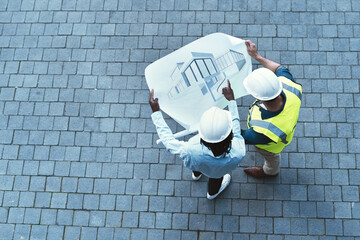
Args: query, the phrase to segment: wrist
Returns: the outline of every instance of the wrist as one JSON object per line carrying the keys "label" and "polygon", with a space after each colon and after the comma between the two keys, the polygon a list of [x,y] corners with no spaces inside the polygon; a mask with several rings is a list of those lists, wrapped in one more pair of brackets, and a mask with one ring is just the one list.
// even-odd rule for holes
{"label": "wrist", "polygon": [[259,62],[264,58],[258,53],[254,56],[255,57],[253,58]]}

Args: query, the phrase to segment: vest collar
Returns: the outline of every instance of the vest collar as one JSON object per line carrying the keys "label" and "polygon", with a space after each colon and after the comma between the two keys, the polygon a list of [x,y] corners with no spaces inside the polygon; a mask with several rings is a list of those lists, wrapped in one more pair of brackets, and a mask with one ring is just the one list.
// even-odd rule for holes
{"label": "vest collar", "polygon": [[261,114],[261,118],[264,119],[268,119],[276,116],[281,113],[284,108],[284,107],[286,103],[286,96],[284,92],[282,91],[281,93],[284,98],[284,102],[282,108],[280,110],[276,111],[272,111],[265,109],[264,108],[259,106],[259,107]]}

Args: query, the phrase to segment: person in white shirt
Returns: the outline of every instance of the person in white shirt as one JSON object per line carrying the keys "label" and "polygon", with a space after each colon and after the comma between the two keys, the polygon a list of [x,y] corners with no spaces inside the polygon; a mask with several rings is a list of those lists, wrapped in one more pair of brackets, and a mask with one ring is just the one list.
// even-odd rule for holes
{"label": "person in white shirt", "polygon": [[159,106],[158,99],[154,99],[154,90],[151,91],[149,103],[153,112],[151,116],[160,139],[168,151],[174,154],[178,154],[183,161],[185,166],[193,171],[192,176],[193,180],[199,180],[203,174],[209,178],[207,196],[209,200],[216,198],[229,184],[231,179],[230,172],[236,168],[245,155],[245,145],[243,137],[241,135],[239,116],[236,103],[233,92],[229,80],[228,86],[222,89],[223,96],[229,101],[228,107],[229,111],[223,110],[216,107],[212,107],[203,114],[200,121],[199,134],[193,137],[186,142],[175,139],[172,132],[164,120]]}

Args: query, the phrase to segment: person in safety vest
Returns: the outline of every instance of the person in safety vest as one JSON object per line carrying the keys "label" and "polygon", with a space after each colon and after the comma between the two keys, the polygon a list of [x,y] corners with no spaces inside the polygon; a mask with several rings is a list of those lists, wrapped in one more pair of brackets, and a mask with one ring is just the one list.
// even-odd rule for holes
{"label": "person in safety vest", "polygon": [[280,154],[284,147],[291,143],[297,122],[301,103],[302,93],[302,86],[296,82],[287,68],[275,62],[265,58],[258,53],[256,45],[247,39],[246,44],[249,55],[259,62],[264,68],[255,69],[243,82],[246,89],[256,100],[250,108],[247,122],[248,130],[241,130],[246,144],[251,144],[255,145],[255,149],[264,157],[265,161],[264,165],[251,167],[244,169],[245,173],[256,178],[275,177],[279,174]]}
{"label": "person in safety vest", "polygon": [[151,91],[149,103],[153,112],[151,116],[160,139],[168,151],[174,154],[178,154],[186,167],[192,170],[192,179],[196,181],[200,179],[203,174],[209,178],[208,185],[207,198],[211,200],[218,196],[229,184],[231,179],[230,172],[236,168],[245,155],[245,145],[243,137],[241,135],[239,116],[235,99],[229,81],[228,86],[222,89],[223,96],[229,101],[228,107],[229,111],[223,110],[217,107],[213,107],[204,112],[200,121],[199,134],[193,137],[187,142],[175,139],[172,132],[164,120],[159,106],[158,99],[154,99],[154,90]]}

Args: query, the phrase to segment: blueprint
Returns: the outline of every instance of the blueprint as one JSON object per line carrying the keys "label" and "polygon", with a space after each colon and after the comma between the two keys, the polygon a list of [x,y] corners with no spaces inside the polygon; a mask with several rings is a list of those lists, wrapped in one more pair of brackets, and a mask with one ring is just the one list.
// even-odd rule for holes
{"label": "blueprint", "polygon": [[154,97],[159,99],[160,108],[172,118],[186,129],[192,132],[196,131],[202,114],[208,109],[213,106],[217,106],[221,108],[225,108],[229,102],[222,96],[222,88],[226,87],[228,78],[237,99],[248,94],[243,86],[242,82],[246,77],[252,71],[251,58],[248,54],[244,40],[228,35],[221,33],[213,33],[197,40],[179,49],[149,65],[145,70],[145,76],[149,89],[154,89],[155,95]]}

